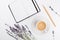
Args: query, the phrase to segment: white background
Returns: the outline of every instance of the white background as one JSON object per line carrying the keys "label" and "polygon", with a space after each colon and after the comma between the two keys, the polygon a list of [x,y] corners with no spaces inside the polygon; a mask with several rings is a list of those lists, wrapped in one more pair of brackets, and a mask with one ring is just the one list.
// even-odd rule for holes
{"label": "white background", "polygon": [[[8,5],[9,4],[15,0],[0,0],[0,40],[16,40],[8,35],[7,34],[5,30],[7,27],[6,28],[5,23],[9,24],[10,25],[14,24],[15,22],[9,10]],[[49,35],[51,34],[51,31],[54,30],[55,32],[55,40],[60,40],[60,16],[56,15],[53,11],[52,13],[50,9],[50,14],[52,17],[52,18],[54,21],[56,25],[56,26],[55,28],[51,22],[50,21],[51,25],[50,27],[52,27],[52,29],[52,30],[50,29],[50,32],[46,34]],[[42,0],[44,1],[40,0],[37,0],[39,7],[41,7],[41,9],[43,12],[44,14],[43,8],[42,10],[42,5],[40,4],[42,4],[48,7],[49,6],[51,5],[54,9],[54,10],[58,12],[59,15],[60,13],[60,0],[52,0],[54,1],[50,0]],[[49,36],[44,35],[46,36],[44,36],[43,39],[39,39],[40,34],[39,37],[37,34],[36,38],[39,40],[44,40],[44,38],[45,37],[47,37]],[[51,40],[52,38],[52,34],[51,37],[49,37],[50,38],[46,40]],[[49,33],[50,33],[50,34],[49,34]]]}

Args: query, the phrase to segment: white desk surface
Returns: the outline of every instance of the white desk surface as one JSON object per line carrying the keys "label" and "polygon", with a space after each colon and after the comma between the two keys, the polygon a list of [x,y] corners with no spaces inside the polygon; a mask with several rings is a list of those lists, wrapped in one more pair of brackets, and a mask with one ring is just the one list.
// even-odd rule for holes
{"label": "white desk surface", "polygon": [[[60,4],[60,0],[44,0],[42,1],[42,0],[36,0],[38,2],[38,4],[41,10],[41,12],[39,12],[42,15],[40,16],[41,18],[46,18],[48,22],[50,22],[50,27],[49,27],[49,31],[46,34],[41,35],[40,32],[38,32],[35,30],[35,33],[34,30],[32,31],[34,35],[37,38],[37,40],[52,40],[52,30],[54,30],[55,31],[55,40],[60,40],[60,16],[51,11],[48,7],[51,5],[58,14],[60,14],[60,5],[59,4]],[[5,29],[7,28],[7,26],[5,26],[5,23],[9,24],[9,25],[13,25],[15,22],[11,14],[10,10],[9,11],[8,4],[9,4],[15,0],[0,0],[0,40],[16,40],[8,35],[7,35],[7,33],[6,33]],[[48,8],[48,11],[50,12],[50,14],[56,25],[56,27],[55,28],[49,19],[49,18],[46,13],[45,14],[42,5],[45,5]],[[35,18],[36,16],[33,17],[28,19],[32,19]],[[29,25],[26,23],[27,25]],[[32,20],[29,20],[32,21]],[[30,29],[32,30],[31,28]],[[43,17],[43,16],[45,16]],[[38,15],[38,14],[37,14]],[[42,17],[41,16],[42,16]],[[38,20],[39,20],[39,19]],[[43,19],[42,19],[43,20]],[[27,20],[28,21],[28,20]],[[49,20],[49,21],[48,20]],[[24,23],[24,22],[23,22]],[[37,34],[37,35],[36,35]]]}

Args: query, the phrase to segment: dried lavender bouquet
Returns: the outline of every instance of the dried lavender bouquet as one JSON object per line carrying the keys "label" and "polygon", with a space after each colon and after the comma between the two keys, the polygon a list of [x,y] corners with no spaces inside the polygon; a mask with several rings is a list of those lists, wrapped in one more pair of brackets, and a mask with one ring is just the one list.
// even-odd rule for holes
{"label": "dried lavender bouquet", "polygon": [[17,40],[36,40],[34,36],[32,34],[27,25],[24,25],[14,24],[14,27],[8,26],[10,25],[4,24],[6,25],[10,28],[8,29],[6,29],[8,35],[9,35]]}

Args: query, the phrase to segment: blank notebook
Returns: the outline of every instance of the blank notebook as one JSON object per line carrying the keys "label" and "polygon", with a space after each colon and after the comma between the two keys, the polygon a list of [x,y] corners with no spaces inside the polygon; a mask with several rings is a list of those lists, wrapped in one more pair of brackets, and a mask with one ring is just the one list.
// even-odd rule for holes
{"label": "blank notebook", "polygon": [[12,11],[15,18],[17,22],[33,14],[37,12],[32,2],[32,0],[17,0],[13,3],[12,3],[9,5]]}

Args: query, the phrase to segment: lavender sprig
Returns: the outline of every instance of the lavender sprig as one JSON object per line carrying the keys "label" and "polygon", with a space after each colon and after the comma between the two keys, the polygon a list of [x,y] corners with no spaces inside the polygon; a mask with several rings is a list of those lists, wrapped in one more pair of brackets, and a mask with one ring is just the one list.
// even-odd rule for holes
{"label": "lavender sprig", "polygon": [[[31,40],[31,39],[33,40],[32,37],[30,35],[32,34],[27,25],[22,25],[20,26],[19,24],[14,24],[14,27],[12,27],[6,24],[5,25],[9,26],[10,31],[9,30],[6,30],[9,35],[18,40],[17,36],[18,37],[24,40]],[[14,27],[16,27],[14,28]],[[27,29],[28,29],[28,30]],[[11,32],[10,32],[11,31]],[[30,34],[30,35],[29,34]]]}

